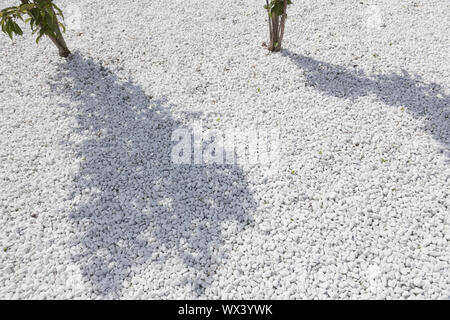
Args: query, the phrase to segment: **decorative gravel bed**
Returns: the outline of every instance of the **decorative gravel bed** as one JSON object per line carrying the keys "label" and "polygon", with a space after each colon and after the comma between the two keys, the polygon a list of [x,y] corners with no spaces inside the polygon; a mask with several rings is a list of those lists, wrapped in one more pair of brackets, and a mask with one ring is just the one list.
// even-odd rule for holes
{"label": "decorative gravel bed", "polygon": [[[450,2],[445,0],[359,1],[298,0],[290,7],[283,52],[271,54],[261,45],[268,37],[263,1],[136,1],[56,1],[67,13],[68,28],[65,38],[74,55],[67,60],[60,58],[48,38],[37,45],[28,31],[23,38],[0,37],[0,299],[72,299],[95,298],[172,299],[176,298],[241,299],[318,299],[449,298],[450,128]],[[238,135],[254,131],[279,133],[279,159],[272,168],[260,162],[175,164],[173,160],[173,133],[182,128],[189,130],[200,123],[205,134],[233,129]],[[0,0],[0,8],[16,3]]]}

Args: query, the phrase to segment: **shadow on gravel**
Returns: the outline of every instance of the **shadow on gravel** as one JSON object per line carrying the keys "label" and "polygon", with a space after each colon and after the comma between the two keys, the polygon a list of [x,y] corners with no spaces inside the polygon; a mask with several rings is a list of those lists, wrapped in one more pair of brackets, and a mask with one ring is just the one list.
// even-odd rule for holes
{"label": "shadow on gravel", "polygon": [[315,60],[303,55],[294,53],[286,49],[282,53],[287,56],[296,64],[298,68],[304,71],[308,86],[312,86],[326,95],[343,98],[355,98],[372,94],[376,95],[379,100],[388,105],[401,107],[405,107],[407,112],[417,118],[423,118],[427,119],[427,125],[424,129],[432,134],[434,138],[447,149],[447,154],[450,159],[450,95],[446,95],[445,88],[436,83],[427,84],[418,76],[413,77],[408,72],[403,70],[401,74],[388,74],[366,75],[363,71],[352,70],[339,66]]}
{"label": "shadow on gravel", "polygon": [[[79,230],[85,234],[72,245],[81,249],[72,259],[79,266],[86,283],[90,284],[94,293],[103,298],[118,298],[124,286],[137,285],[131,281],[143,269],[154,274],[151,280],[140,279],[143,291],[150,290],[167,296],[167,291],[190,283],[193,295],[201,296],[210,284],[211,276],[220,263],[226,261],[227,253],[222,245],[227,236],[223,235],[223,224],[228,222],[236,233],[253,223],[250,214],[256,205],[249,190],[242,170],[236,166],[196,166],[172,164],[170,155],[173,144],[171,138],[173,130],[180,127],[165,106],[165,100],[156,100],[146,94],[139,85],[121,80],[109,70],[94,60],[75,54],[68,62],[60,65],[61,71],[52,81],[53,90],[61,97],[69,97],[71,101],[66,110],[69,118],[75,118],[78,126],[74,134],[81,136],[72,146],[81,162],[69,199],[75,204],[70,217]],[[180,270],[175,269],[174,261],[181,261],[189,270],[182,279]],[[173,275],[170,283],[162,276],[163,272]]]}

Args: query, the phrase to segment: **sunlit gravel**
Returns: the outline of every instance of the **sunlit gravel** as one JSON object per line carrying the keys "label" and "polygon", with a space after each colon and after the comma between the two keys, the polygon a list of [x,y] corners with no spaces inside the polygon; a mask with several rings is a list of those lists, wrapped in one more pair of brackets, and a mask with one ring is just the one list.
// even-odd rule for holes
{"label": "sunlit gravel", "polygon": [[[359,1],[297,0],[290,6],[283,52],[271,55],[261,44],[269,39],[263,0],[218,1],[71,1],[55,0],[66,12],[67,27],[66,40],[74,55],[67,60],[59,58],[51,42],[45,38],[38,46],[29,32],[11,42],[4,34],[0,38],[0,299],[30,299],[173,299],[177,298],[244,299],[449,299],[450,127],[450,1]],[[213,129],[223,132],[231,128],[239,135],[252,130],[279,130],[280,158],[271,169],[261,163],[176,165],[171,157],[173,131],[180,128],[190,129],[200,123],[205,133]],[[19,1],[0,0],[1,8]]]}

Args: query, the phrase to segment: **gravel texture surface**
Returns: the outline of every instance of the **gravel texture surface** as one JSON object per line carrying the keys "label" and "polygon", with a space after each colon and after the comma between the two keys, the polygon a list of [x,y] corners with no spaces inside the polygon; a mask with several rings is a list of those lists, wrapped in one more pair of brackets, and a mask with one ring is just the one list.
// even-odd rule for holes
{"label": "gravel texture surface", "polygon": [[[69,60],[59,58],[51,42],[45,39],[37,46],[29,32],[11,42],[4,34],[0,39],[0,298],[99,298],[168,299],[177,298],[358,298],[449,299],[450,125],[450,2],[445,0],[359,1],[297,0],[290,8],[283,53],[271,54],[260,45],[269,37],[262,0],[230,1],[138,1],[58,1],[70,23],[65,38],[74,54]],[[280,130],[281,157],[276,175],[261,164],[217,165],[176,165],[171,160],[172,134],[176,128],[189,128],[200,121],[205,130],[235,128],[238,133],[254,127]],[[0,0],[1,8],[19,2]]]}

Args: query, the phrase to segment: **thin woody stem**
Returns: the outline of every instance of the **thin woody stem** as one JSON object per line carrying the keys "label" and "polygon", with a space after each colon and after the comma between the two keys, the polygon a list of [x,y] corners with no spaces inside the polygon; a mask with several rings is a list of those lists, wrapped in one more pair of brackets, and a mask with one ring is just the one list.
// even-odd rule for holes
{"label": "thin woody stem", "polygon": [[272,27],[273,33],[272,31],[273,37],[273,48],[271,48],[271,51],[275,51],[276,49],[279,45],[279,37],[278,39],[279,33],[278,34],[279,27],[279,23],[280,21],[278,16],[274,15],[272,15]]}
{"label": "thin woody stem", "polygon": [[[268,20],[269,30],[270,38],[270,42],[268,47],[269,49],[273,47],[273,27],[271,21],[270,15],[269,13],[269,9],[268,12]],[[267,7],[269,7],[269,0],[266,0]]]}
{"label": "thin woody stem", "polygon": [[287,0],[284,0],[283,14],[282,16],[280,28],[279,43],[279,49],[281,49],[281,45],[283,38],[285,29],[285,25],[287,16],[286,12],[287,10]]}

